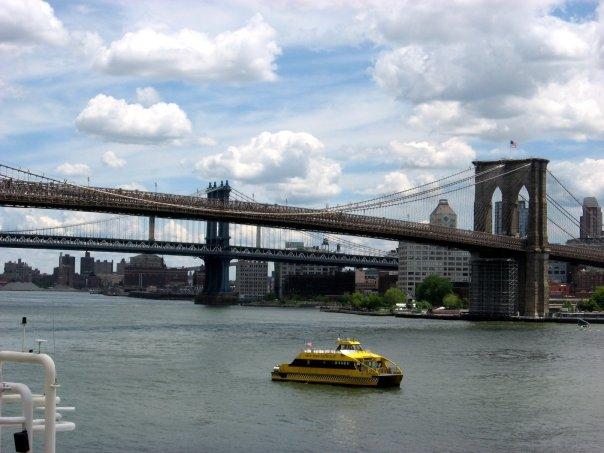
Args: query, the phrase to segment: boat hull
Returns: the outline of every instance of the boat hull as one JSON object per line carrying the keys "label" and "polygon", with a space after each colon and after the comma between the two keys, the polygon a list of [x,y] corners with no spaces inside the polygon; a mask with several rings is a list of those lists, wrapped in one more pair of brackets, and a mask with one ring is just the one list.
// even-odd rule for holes
{"label": "boat hull", "polygon": [[331,374],[298,373],[274,371],[270,374],[273,381],[286,381],[308,383],[338,385],[360,387],[373,387],[378,388],[395,387],[399,387],[403,377],[403,374],[384,374],[377,376],[347,376]]}

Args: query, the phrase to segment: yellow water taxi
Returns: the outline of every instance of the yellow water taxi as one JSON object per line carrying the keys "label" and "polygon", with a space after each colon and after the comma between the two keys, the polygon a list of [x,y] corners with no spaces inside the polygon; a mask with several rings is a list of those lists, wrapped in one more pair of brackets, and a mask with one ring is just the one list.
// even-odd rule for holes
{"label": "yellow water taxi", "polygon": [[342,339],[338,338],[336,349],[314,349],[310,343],[296,357],[291,363],[284,363],[274,367],[270,377],[274,381],[293,381],[298,382],[370,387],[392,387],[400,386],[403,376],[402,370],[390,360],[363,348],[358,340],[351,338]]}

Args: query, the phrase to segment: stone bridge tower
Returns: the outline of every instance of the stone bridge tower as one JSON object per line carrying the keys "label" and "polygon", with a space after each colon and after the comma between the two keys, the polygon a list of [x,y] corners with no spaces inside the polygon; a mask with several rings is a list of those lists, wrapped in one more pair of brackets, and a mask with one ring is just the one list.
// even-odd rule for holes
{"label": "stone bridge tower", "polygon": [[[511,236],[518,236],[519,229],[518,202],[519,192],[525,187],[529,195],[529,206],[525,252],[517,255],[508,257],[480,255],[473,255],[473,271],[477,267],[476,278],[472,277],[472,293],[481,297],[481,285],[488,285],[487,277],[480,269],[481,265],[492,266],[497,259],[505,258],[514,259],[517,271],[517,311],[520,315],[533,318],[544,316],[548,313],[549,299],[548,269],[549,247],[547,232],[547,215],[546,180],[548,160],[533,158],[520,160],[474,161],[475,172],[474,230],[492,233],[492,197],[498,187],[502,192],[501,221],[502,233]],[[470,310],[478,305],[480,301],[476,300],[471,303]]]}

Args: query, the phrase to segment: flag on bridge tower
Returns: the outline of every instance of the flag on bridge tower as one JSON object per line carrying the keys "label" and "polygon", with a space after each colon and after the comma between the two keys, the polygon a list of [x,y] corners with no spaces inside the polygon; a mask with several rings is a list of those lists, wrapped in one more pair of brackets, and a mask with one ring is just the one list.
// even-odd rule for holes
{"label": "flag on bridge tower", "polygon": [[513,148],[517,148],[518,144],[516,141],[512,140],[510,142],[510,146],[511,150]]}

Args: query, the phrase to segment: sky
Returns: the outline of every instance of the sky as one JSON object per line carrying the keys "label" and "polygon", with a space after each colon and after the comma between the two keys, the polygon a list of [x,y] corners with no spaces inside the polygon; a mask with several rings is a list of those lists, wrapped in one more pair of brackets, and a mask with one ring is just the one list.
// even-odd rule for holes
{"label": "sky", "polygon": [[[506,0],[398,1],[325,0],[153,1],[81,1],[1,0],[0,5],[0,162],[74,181],[102,186],[147,189],[187,194],[206,186],[208,181],[227,179],[236,187],[260,200],[310,206],[324,206],[408,188],[471,165],[471,160],[529,156],[549,158],[551,168],[577,195],[604,198],[604,5],[595,1]],[[0,212],[0,229],[14,229],[58,225],[86,218],[82,213],[5,209]],[[0,262],[23,256],[48,273],[56,263],[56,252],[0,249]],[[520,145],[510,151],[510,139]]]}

